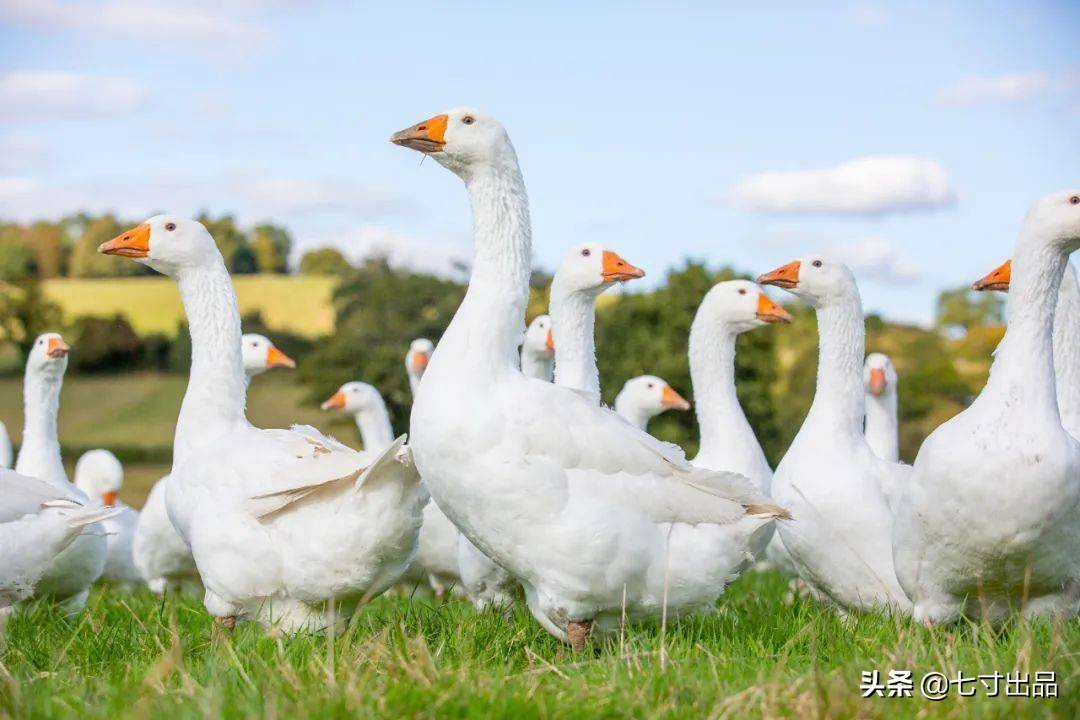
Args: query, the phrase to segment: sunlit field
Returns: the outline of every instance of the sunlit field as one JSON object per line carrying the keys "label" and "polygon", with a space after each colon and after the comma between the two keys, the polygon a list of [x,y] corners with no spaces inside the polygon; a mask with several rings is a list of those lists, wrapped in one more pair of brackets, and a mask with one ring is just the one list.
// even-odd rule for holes
{"label": "sunlit field", "polygon": [[[844,619],[808,600],[786,604],[787,582],[774,572],[745,575],[727,592],[713,615],[672,622],[666,627],[631,627],[578,656],[542,631],[520,603],[510,614],[479,614],[459,599],[438,605],[426,600],[384,595],[355,616],[347,632],[333,640],[323,635],[286,637],[247,623],[230,633],[214,625],[196,598],[158,598],[144,590],[128,595],[109,587],[97,589],[85,614],[70,622],[42,604],[29,605],[9,624],[10,640],[0,666],[0,717],[146,718],[165,717],[412,717],[705,718],[788,717],[933,718],[1078,717],[1080,701],[1076,688],[1080,665],[1073,648],[1080,646],[1080,625],[1015,622],[997,631],[975,624],[931,631],[884,615]],[[920,697],[919,679],[929,671],[969,677],[993,673],[1056,672],[1059,698],[990,697],[980,683],[974,697],[957,697],[955,688],[939,703]],[[912,698],[860,697],[862,671],[912,670],[915,681]]]}
{"label": "sunlit field", "polygon": [[[174,336],[183,320],[183,311],[175,283],[167,277],[82,279],[64,278],[48,280],[43,283],[46,297],[59,305],[67,322],[82,316],[110,317],[117,314],[123,315],[139,335],[155,333]],[[312,338],[332,332],[334,322],[333,307],[330,299],[335,280],[325,276],[254,275],[233,277],[241,313],[258,310],[268,327]]]}

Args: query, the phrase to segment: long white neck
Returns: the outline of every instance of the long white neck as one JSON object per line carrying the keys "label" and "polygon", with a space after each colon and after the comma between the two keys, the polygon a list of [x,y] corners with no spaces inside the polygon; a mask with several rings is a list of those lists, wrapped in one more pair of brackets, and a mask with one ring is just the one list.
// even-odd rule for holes
{"label": "long white neck", "polygon": [[813,425],[819,429],[849,438],[862,437],[865,408],[865,392],[862,369],[865,346],[865,324],[860,299],[856,296],[843,299],[817,309],[819,340],[819,355],[815,396],[804,426]]}
{"label": "long white neck", "polygon": [[527,194],[516,158],[511,150],[502,163],[478,169],[465,181],[473,213],[475,254],[470,281],[465,297],[434,354],[427,373],[439,368],[441,358],[453,358],[458,368],[467,367],[471,377],[490,379],[498,374],[519,372],[518,344],[523,329],[531,260],[531,232]]}
{"label": "long white neck", "polygon": [[528,377],[539,379],[547,382],[551,382],[553,377],[553,369],[554,361],[550,354],[546,353],[542,354],[529,351],[523,344],[521,355],[521,367],[522,373]]}
{"label": "long white neck", "polygon": [[13,456],[12,444],[6,426],[0,421],[0,467],[9,469],[12,468]]}
{"label": "long white neck", "polygon": [[363,447],[366,452],[375,453],[380,452],[391,445],[394,439],[393,432],[385,402],[380,397],[377,404],[373,407],[364,409],[354,414],[354,419],[360,432]]}
{"label": "long white neck", "polygon": [[192,360],[189,382],[180,411],[174,441],[174,465],[179,464],[194,450],[246,421],[245,410],[247,380],[242,361],[240,316],[230,276],[219,258],[212,263],[195,269],[181,271],[176,278],[189,325],[192,344]]}
{"label": "long white neck", "polygon": [[411,393],[414,399],[418,391],[422,375],[410,369],[407,372]]}
{"label": "long white neck", "polygon": [[643,431],[647,431],[647,426],[649,421],[653,416],[647,409],[630,399],[620,391],[615,400],[614,409],[616,413]]}
{"label": "long white neck", "polygon": [[1080,438],[1080,289],[1075,268],[1070,262],[1065,268],[1059,292],[1053,331],[1054,365],[1057,381],[1057,397],[1063,425],[1074,437]]}
{"label": "long white neck", "polygon": [[22,474],[46,480],[54,483],[67,481],[67,476],[63,465],[57,427],[59,401],[63,380],[62,374],[27,372],[24,378],[24,426],[22,442],[14,470]]}
{"label": "long white neck", "polygon": [[894,388],[888,388],[884,394],[879,397],[866,392],[865,399],[865,432],[866,440],[874,454],[881,459],[895,462],[899,460],[897,406],[897,396]]}
{"label": "long white neck", "polygon": [[1011,398],[1024,397],[1023,410],[1029,413],[1044,413],[1061,421],[1057,403],[1052,333],[1056,306],[1067,258],[1063,251],[1033,235],[1022,234],[1015,251],[1010,282],[1010,303],[1008,328],[996,351],[986,386],[977,401],[985,399],[998,402],[1011,402]]}
{"label": "long white neck", "polygon": [[549,311],[555,348],[554,384],[586,393],[598,403],[600,402],[600,385],[595,353],[595,339],[594,335],[596,294],[568,290],[557,276],[552,284]]}
{"label": "long white neck", "polygon": [[701,432],[699,457],[708,458],[729,456],[731,447],[753,447],[764,457],[752,428],[747,420],[735,388],[735,343],[740,337],[733,327],[698,313],[690,327],[690,381],[693,385],[693,406],[697,413]]}

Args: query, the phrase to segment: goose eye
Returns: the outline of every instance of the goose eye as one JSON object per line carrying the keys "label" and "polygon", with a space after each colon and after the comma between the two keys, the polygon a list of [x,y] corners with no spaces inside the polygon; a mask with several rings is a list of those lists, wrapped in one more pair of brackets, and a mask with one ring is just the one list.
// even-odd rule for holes
{"label": "goose eye", "polygon": [[1074,195],[1069,198],[1070,205],[1071,204],[1076,205],[1080,204],[1080,195]]}
{"label": "goose eye", "polygon": [[581,251],[581,255],[585,257],[587,257],[591,255],[591,251],[590,250],[586,248]]}
{"label": "goose eye", "polygon": [[822,267],[823,264],[821,260],[815,260],[812,262],[812,266],[818,268]]}
{"label": "goose eye", "polygon": [[651,382],[647,384],[647,388],[652,389],[654,388],[654,383],[651,383]]}
{"label": "goose eye", "polygon": [[737,294],[744,295],[747,293],[746,289],[739,289]]}
{"label": "goose eye", "polygon": [[471,115],[467,115],[462,118],[462,124],[470,125],[474,123],[475,119]]}
{"label": "goose eye", "polygon": [[172,222],[167,222],[164,227],[168,231],[174,231],[176,228],[176,223]]}

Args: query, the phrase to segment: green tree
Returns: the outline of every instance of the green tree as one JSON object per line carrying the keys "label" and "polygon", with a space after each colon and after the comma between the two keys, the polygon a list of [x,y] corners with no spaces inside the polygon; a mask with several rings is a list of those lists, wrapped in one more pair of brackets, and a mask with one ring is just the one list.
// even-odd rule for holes
{"label": "green tree", "polygon": [[18,282],[36,274],[36,260],[33,253],[21,240],[21,228],[12,224],[0,224],[0,282]]}
{"label": "green tree", "polygon": [[966,287],[942,291],[937,299],[936,323],[938,327],[959,326],[969,329],[973,327],[1004,324],[1004,300],[998,293],[974,291]]}
{"label": "green tree", "polygon": [[287,269],[287,263],[292,245],[292,239],[287,230],[272,224],[264,223],[255,226],[251,234],[250,246],[256,260],[258,272],[263,273],[285,273]]}
{"label": "green tree", "polygon": [[20,282],[0,285],[0,330],[4,339],[16,345],[25,359],[36,337],[43,332],[57,330],[61,323],[61,315],[59,307],[43,295],[40,281],[35,277],[30,277]]}
{"label": "green tree", "polygon": [[39,221],[21,230],[21,241],[34,255],[38,276],[43,279],[59,277],[65,274],[70,244],[63,225],[58,223]]}
{"label": "green tree", "polygon": [[376,386],[385,397],[396,432],[407,432],[412,399],[403,360],[412,340],[423,336],[437,342],[464,296],[464,285],[430,276],[392,270],[384,261],[371,260],[345,274],[335,292],[336,326],[334,334],[320,343],[299,367],[300,376],[312,389],[311,400],[322,400],[343,383],[352,380],[362,380]]}
{"label": "green tree", "polygon": [[346,273],[351,269],[351,265],[340,251],[329,247],[325,247],[308,251],[301,257],[298,270],[301,275],[336,275]]}
{"label": "green tree", "polygon": [[249,246],[248,240],[244,233],[240,231],[232,215],[224,215],[216,219],[203,212],[197,218],[206,228],[214,238],[222,255],[226,265],[230,272],[236,274],[247,274],[254,273],[256,269],[256,260]]}
{"label": "green tree", "polygon": [[143,266],[126,259],[102,254],[97,251],[98,245],[115,237],[134,224],[118,221],[111,213],[88,220],[83,226],[83,230],[74,243],[69,264],[69,275],[73,277],[90,278],[129,276],[144,274],[149,271]]}

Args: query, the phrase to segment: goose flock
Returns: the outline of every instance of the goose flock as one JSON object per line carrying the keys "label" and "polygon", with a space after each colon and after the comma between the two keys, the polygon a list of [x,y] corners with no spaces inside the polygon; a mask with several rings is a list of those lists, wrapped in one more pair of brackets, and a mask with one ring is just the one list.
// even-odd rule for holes
{"label": "goose flock", "polygon": [[[437,345],[419,337],[403,358],[413,396],[409,436],[395,437],[380,390],[360,380],[343,384],[321,407],[354,417],[364,449],[357,451],[309,426],[255,428],[244,415],[248,384],[259,372],[296,364],[263,336],[242,334],[233,284],[213,238],[199,221],[161,214],[101,245],[99,252],[132,259],[176,280],[193,341],[190,379],[176,423],[172,470],[155,485],[140,513],[117,500],[124,469],[104,448],[83,454],[68,482],[55,424],[69,347],[55,332],[37,338],[26,361],[25,426],[14,470],[0,470],[0,628],[21,601],[38,596],[77,614],[97,579],[164,592],[201,592],[206,610],[224,626],[250,620],[291,632],[339,629],[361,605],[387,590],[463,595],[479,609],[505,608],[521,597],[539,625],[577,650],[625,622],[710,611],[738,574],[766,564],[788,574],[803,592],[841,612],[887,611],[925,623],[951,623],[962,617],[1075,616],[1080,604],[1080,289],[1068,255],[1080,247],[1080,191],[1058,192],[1037,202],[1024,221],[1012,259],[975,283],[975,289],[1010,293],[1010,318],[985,387],[969,407],[929,435],[911,466],[898,461],[898,373],[887,355],[865,352],[865,320],[855,274],[831,256],[808,253],[757,278],[719,282],[704,297],[690,327],[688,356],[700,441],[695,458],[647,433],[649,419],[668,410],[689,412],[692,405],[663,379],[647,374],[627,381],[610,409],[602,404],[595,352],[595,307],[601,292],[646,274],[609,248],[590,242],[570,248],[553,277],[548,313],[524,325],[532,255],[529,204],[515,149],[502,125],[482,111],[459,107],[393,134],[392,143],[430,156],[464,182],[473,217],[475,252],[467,294]],[[774,473],[735,392],[737,336],[793,317],[761,289],[771,284],[815,308],[819,334],[817,385],[810,411]],[[0,460],[10,466],[11,442],[0,427]]]}

